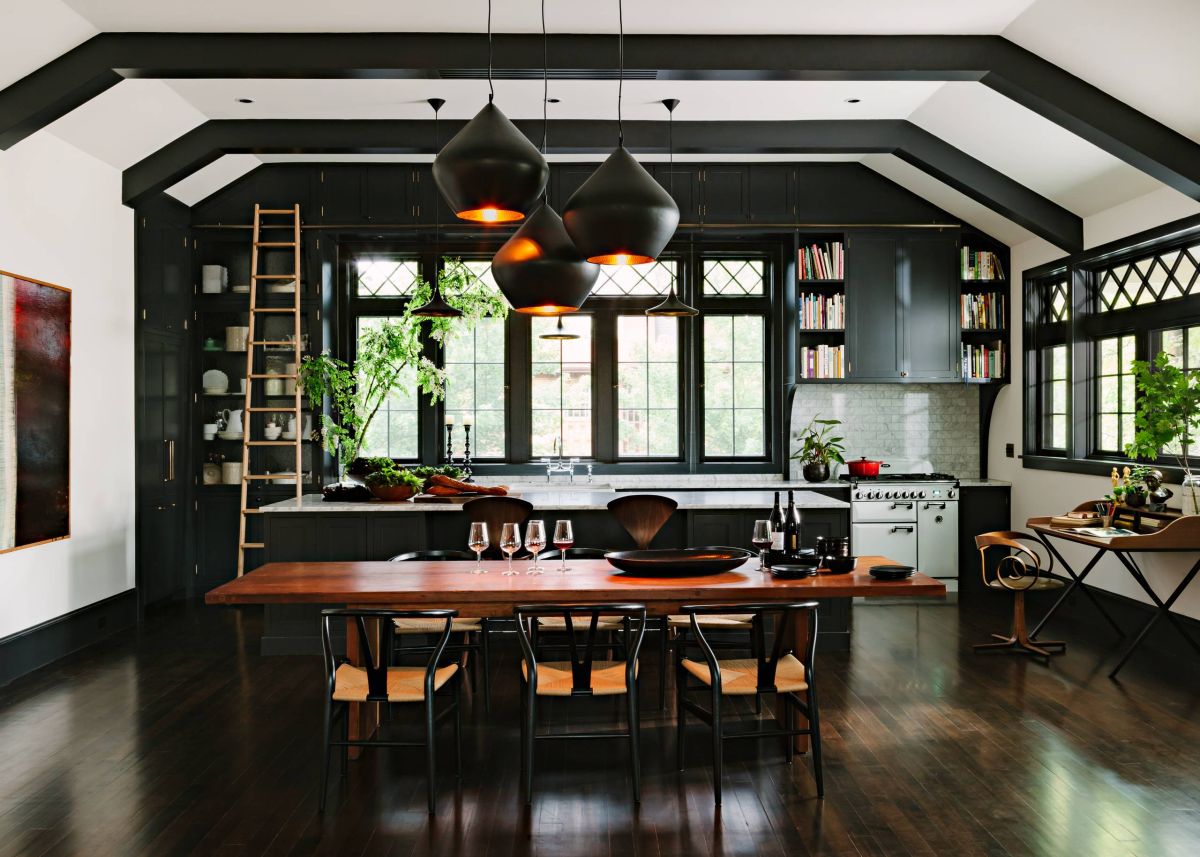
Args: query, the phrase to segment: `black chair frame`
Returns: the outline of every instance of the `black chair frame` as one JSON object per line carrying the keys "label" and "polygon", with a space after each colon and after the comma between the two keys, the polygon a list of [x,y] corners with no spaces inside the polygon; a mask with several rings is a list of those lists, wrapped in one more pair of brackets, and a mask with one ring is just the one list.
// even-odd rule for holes
{"label": "black chair frame", "polygon": [[[331,753],[334,746],[346,749],[342,765],[342,778],[346,776],[350,747],[425,747],[429,815],[436,814],[436,774],[435,727],[445,718],[453,715],[456,778],[462,776],[461,667],[443,687],[449,691],[440,695],[451,703],[436,712],[434,685],[436,671],[449,639],[451,623],[458,611],[449,609],[403,610],[332,608],[321,612],[321,634],[327,679],[327,688],[324,718],[324,746],[319,805],[319,811],[324,812],[327,792]],[[332,644],[331,624],[334,619],[352,619],[356,630],[368,680],[368,693],[365,703],[381,703],[386,711],[390,701],[387,691],[387,670],[391,663],[392,633],[381,633],[381,646],[375,646],[367,627],[368,619],[390,625],[393,620],[402,618],[445,619],[445,627],[425,668],[423,701],[425,735],[423,741],[353,740],[349,739],[350,703],[333,700],[337,667],[350,663],[349,659],[335,654]],[[334,719],[340,715],[343,721],[343,740],[333,740]]]}
{"label": "black chair frame", "polygon": [[[482,661],[483,687],[485,711],[490,713],[490,668],[489,619],[485,617],[481,619],[478,643],[471,639],[473,632],[462,632],[462,642],[448,644],[444,650],[449,653],[478,653],[478,659],[471,657],[467,659],[472,692],[477,688],[478,661]],[[404,553],[391,557],[389,562],[451,560],[456,561],[476,560],[473,553],[455,550],[418,550]],[[403,635],[396,634],[393,663],[399,664],[401,658],[407,655],[429,654],[437,646],[433,641],[435,634],[425,634],[426,643],[422,645],[402,645]],[[463,662],[461,656],[459,662],[461,667]]]}
{"label": "black chair frame", "polygon": [[[548,629],[535,622],[531,630],[531,639],[535,652],[540,653],[547,651],[569,651],[569,647],[565,641],[560,643],[553,639],[545,640],[551,635],[561,635],[565,632],[555,629]],[[567,559],[603,559],[610,550],[602,548],[572,547],[565,550]],[[614,658],[623,651],[614,631],[607,633],[609,643],[608,650]],[[538,560],[552,562],[560,560],[562,551],[556,549],[548,549],[538,554]]]}
{"label": "black chair frame", "polygon": [[[691,617],[691,630],[708,666],[711,684],[688,685],[690,675],[682,665],[682,657],[677,662],[677,764],[680,771],[685,770],[686,714],[690,713],[711,727],[714,768],[713,779],[715,803],[720,806],[722,799],[723,747],[724,740],[782,738],[787,764],[793,763],[792,738],[803,735],[811,737],[814,774],[818,797],[824,797],[818,704],[815,683],[814,663],[818,628],[817,601],[777,604],[739,604],[683,606],[680,612]],[[809,726],[803,729],[763,729],[761,719],[755,729],[744,731],[726,730],[722,712],[722,683],[718,658],[698,622],[699,615],[751,613],[757,673],[756,701],[771,693],[782,708],[782,722],[792,724],[792,707],[808,718]],[[791,651],[788,643],[793,615],[800,610],[809,612],[808,637],[802,659],[808,688],[803,699],[796,693],[778,691],[775,684],[776,672],[780,659]],[[705,709],[686,696],[700,690],[711,695],[711,709]],[[771,647],[767,646],[765,627],[767,618],[774,619],[775,634]]]}
{"label": "black chair frame", "polygon": [[[537,740],[590,739],[629,739],[630,765],[635,802],[640,802],[641,790],[639,741],[640,725],[638,706],[638,675],[637,662],[646,629],[646,607],[639,604],[608,604],[604,605],[533,605],[517,606],[514,611],[526,672],[522,697],[522,777],[526,805],[532,804],[534,745]],[[623,731],[615,731],[538,734],[536,717],[538,662],[534,641],[534,631],[539,619],[548,616],[562,617],[565,622],[573,685],[570,697],[592,697],[592,671],[597,643],[598,622],[602,616],[620,616],[622,621],[622,644],[625,654],[625,670],[628,728]],[[586,635],[575,634],[576,618],[584,618],[587,624]],[[582,647],[578,636],[584,636]]]}

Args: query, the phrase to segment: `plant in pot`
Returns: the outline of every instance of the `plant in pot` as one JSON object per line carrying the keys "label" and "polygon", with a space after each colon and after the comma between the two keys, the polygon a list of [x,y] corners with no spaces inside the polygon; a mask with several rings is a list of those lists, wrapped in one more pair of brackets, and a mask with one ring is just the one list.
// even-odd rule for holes
{"label": "plant in pot", "polygon": [[445,390],[445,371],[424,353],[427,339],[441,345],[450,334],[470,331],[482,317],[506,317],[509,307],[494,286],[477,277],[460,259],[445,259],[437,281],[444,299],[463,314],[456,318],[415,316],[414,309],[428,302],[432,289],[424,280],[419,281],[399,317],[375,319],[362,327],[358,339],[354,366],[327,353],[305,357],[299,369],[300,382],[311,403],[329,401],[330,411],[322,414],[320,435],[338,467],[339,483],[325,487],[326,498],[347,499],[365,493],[359,483],[347,483],[347,470],[371,443],[371,427],[387,400],[397,392],[429,395],[432,404],[442,400]]}
{"label": "plant in pot", "polygon": [[366,460],[371,469],[364,480],[373,495],[378,499],[392,502],[409,500],[424,488],[425,479],[408,469],[397,466],[392,459],[385,457],[375,457]]}
{"label": "plant in pot", "polygon": [[801,444],[800,449],[795,452],[791,458],[801,460],[804,479],[810,482],[824,482],[830,477],[830,463],[844,464],[844,451],[842,436],[832,436],[841,420],[833,419],[820,419],[818,414],[810,422],[806,428],[795,436],[795,440]]}
{"label": "plant in pot", "polygon": [[1183,473],[1181,503],[1184,514],[1200,514],[1200,477],[1192,473],[1188,453],[1195,439],[1195,432],[1200,423],[1200,378],[1196,371],[1188,371],[1173,365],[1167,353],[1161,352],[1151,361],[1133,361],[1132,368],[1138,395],[1134,440],[1125,447],[1126,455],[1145,461],[1156,461],[1161,454],[1169,454],[1175,457]]}

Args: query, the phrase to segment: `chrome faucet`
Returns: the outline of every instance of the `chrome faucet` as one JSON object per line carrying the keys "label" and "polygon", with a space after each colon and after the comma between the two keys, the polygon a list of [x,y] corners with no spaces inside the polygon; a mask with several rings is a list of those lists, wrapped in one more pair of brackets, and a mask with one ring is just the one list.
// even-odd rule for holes
{"label": "chrome faucet", "polygon": [[[567,474],[569,482],[573,483],[575,467],[581,460],[577,457],[564,459],[561,452],[561,442],[559,438],[555,438],[552,448],[553,456],[540,458],[540,462],[546,464],[546,472],[547,482],[551,481],[554,473],[563,473]],[[591,465],[588,465],[588,471],[589,481],[591,481]]]}

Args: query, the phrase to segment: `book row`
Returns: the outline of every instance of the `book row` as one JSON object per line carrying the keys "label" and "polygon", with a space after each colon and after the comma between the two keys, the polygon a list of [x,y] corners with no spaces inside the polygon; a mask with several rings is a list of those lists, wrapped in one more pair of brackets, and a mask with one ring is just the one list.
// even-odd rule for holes
{"label": "book row", "polygon": [[800,359],[798,369],[799,377],[803,379],[840,379],[845,377],[844,345],[832,346],[823,344],[811,347],[806,346],[800,348]]}
{"label": "book row", "polygon": [[961,294],[960,303],[960,321],[962,329],[1000,329],[1005,327],[1006,309],[1005,303],[1006,295],[995,293],[976,294]]}
{"label": "book row", "polygon": [[840,330],[845,328],[845,298],[844,294],[824,295],[813,293],[802,293],[799,297],[799,310],[800,328],[804,330]]}
{"label": "book row", "polygon": [[826,242],[801,247],[798,254],[797,275],[800,280],[844,279],[844,247],[842,242]]}

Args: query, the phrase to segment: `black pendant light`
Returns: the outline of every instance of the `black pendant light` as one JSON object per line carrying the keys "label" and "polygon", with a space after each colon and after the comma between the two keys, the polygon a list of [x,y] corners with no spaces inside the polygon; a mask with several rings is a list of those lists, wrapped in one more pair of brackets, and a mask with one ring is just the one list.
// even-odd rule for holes
{"label": "black pendant light", "polygon": [[559,341],[568,341],[580,339],[580,335],[566,330],[563,324],[563,317],[560,315],[557,320],[557,324],[554,330],[547,333],[540,334],[539,338],[544,340]]}
{"label": "black pendant light", "polygon": [[471,121],[458,132],[435,157],[432,170],[435,182],[459,219],[487,224],[519,221],[543,192],[548,181],[549,167],[541,153],[493,103],[491,4],[488,0],[488,102]]}
{"label": "black pendant light", "polygon": [[[685,303],[677,297],[674,278],[672,279],[668,296],[659,304],[646,310],[645,315],[653,317],[686,317],[698,315],[699,311]],[[661,101],[668,111],[669,182],[671,194],[673,198],[673,182],[674,178],[673,163],[673,112],[679,103],[679,99],[665,99]]]}
{"label": "black pendant light", "polygon": [[[569,237],[559,216],[544,197],[537,208],[494,256],[491,271],[496,284],[514,310],[520,313],[538,315],[557,315],[578,310],[590,293],[599,273],[599,266],[585,261]],[[548,130],[548,63],[545,18],[545,0],[541,0],[544,62],[543,87],[543,133],[542,148],[546,149]]]}
{"label": "black pendant light", "polygon": [[[434,274],[431,298],[427,303],[412,312],[414,316],[425,317],[462,317],[462,312],[447,303],[444,299],[440,290],[440,202],[435,196]],[[435,117],[434,122],[435,150],[440,140],[438,133],[438,114],[446,100],[438,98],[429,98],[428,102],[434,112]]]}
{"label": "black pendant light", "polygon": [[622,103],[623,87],[623,3],[618,0],[619,42],[618,147],[576,191],[565,205],[563,216],[566,231],[587,261],[612,265],[635,265],[654,261],[673,235],[679,222],[679,210],[670,194],[637,162],[623,145]]}

